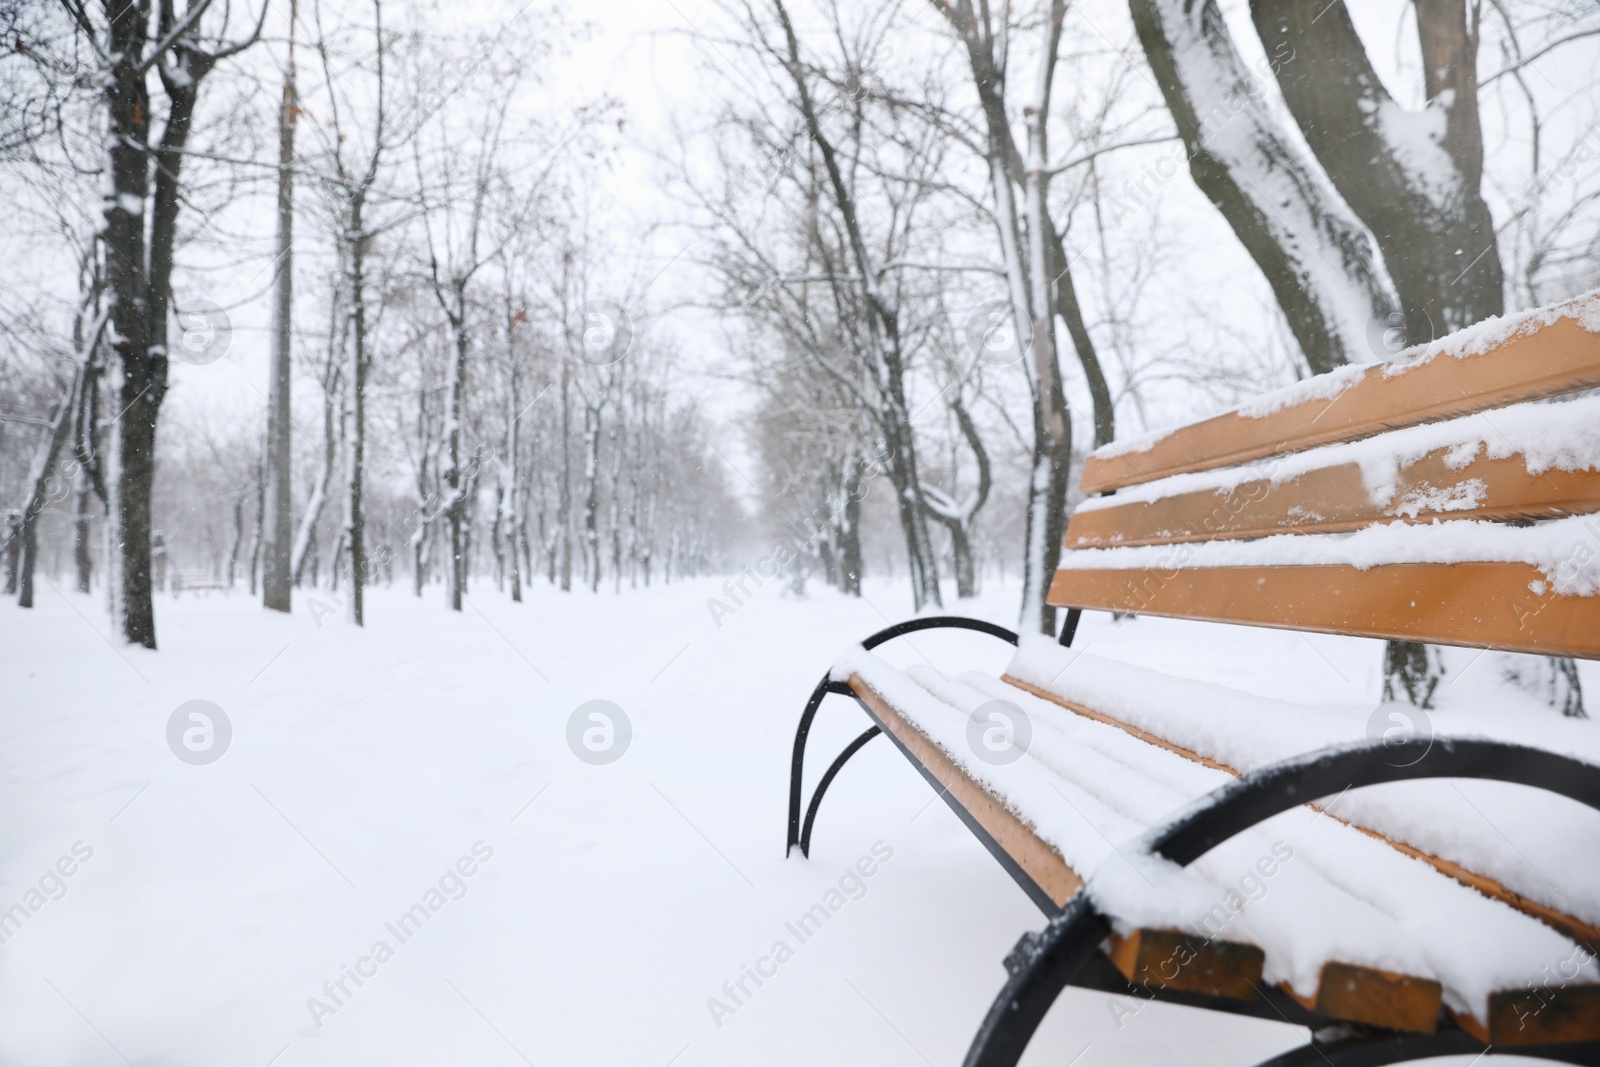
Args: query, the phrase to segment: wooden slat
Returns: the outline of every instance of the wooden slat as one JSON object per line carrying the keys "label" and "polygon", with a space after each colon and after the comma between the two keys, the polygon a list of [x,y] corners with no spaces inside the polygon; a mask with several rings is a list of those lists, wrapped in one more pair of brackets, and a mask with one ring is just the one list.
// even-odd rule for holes
{"label": "wooden slat", "polygon": [[1186,992],[1237,999],[1249,999],[1256,994],[1262,981],[1264,953],[1258,946],[1246,943],[1198,938],[1179,931],[1140,929],[1125,938],[1112,936],[1108,954],[1120,973],[1129,981]]}
{"label": "wooden slat", "polygon": [[[1357,464],[1349,463],[1317,469],[1273,485],[1270,479],[1253,480],[1226,491],[1199,490],[1145,502],[1134,501],[1110,507],[1076,510],[1069,522],[1064,544],[1073,549],[1184,543],[1257,537],[1286,532],[1311,533],[1343,532],[1402,517],[1424,522],[1437,518],[1511,520],[1551,518],[1600,511],[1600,470],[1550,470],[1531,476],[1521,455],[1498,459],[1480,457],[1464,467],[1453,470],[1445,460],[1449,449],[1439,449],[1398,470],[1396,493],[1386,505],[1373,505]],[[1475,500],[1471,507],[1443,510],[1437,507],[1407,508],[1408,501],[1448,499],[1453,492],[1459,500]]]}
{"label": "wooden slat", "polygon": [[885,730],[889,731],[1035,883],[1060,908],[1083,884],[1083,879],[1067,865],[1057,850],[1045,843],[1020,818],[949,759],[941,749],[905,719],[856,674],[848,682]]}
{"label": "wooden slat", "polygon": [[1600,598],[1554,594],[1538,568],[1522,563],[1382,564],[1364,570],[1346,565],[1261,566],[1116,569],[1062,568],[1054,575],[1048,600],[1054,605],[1309,631],[1600,659]]}
{"label": "wooden slat", "polygon": [[1479,1040],[1497,1046],[1519,1046],[1600,1040],[1600,985],[1568,985],[1517,991],[1503,991],[1492,994],[1489,999],[1487,1021],[1469,1015],[1453,1014],[1456,1024]]}
{"label": "wooden slat", "polygon": [[1174,753],[1192,761],[1237,777],[1241,776],[1238,770],[1227,764],[1180,745],[1109,715],[1007,674],[1003,674],[1000,679],[1006,683],[1091,720],[1115,727],[1144,742]]}
{"label": "wooden slat", "polygon": [[1431,1033],[1436,1030],[1442,999],[1442,987],[1438,981],[1339,962],[1330,962],[1323,965],[1315,995],[1308,998],[1300,996],[1286,985],[1281,987],[1308,1009],[1332,1018],[1404,1031]]}
{"label": "wooden slat", "polygon": [[1387,430],[1429,422],[1523,401],[1563,394],[1600,385],[1600,334],[1590,333],[1569,317],[1518,336],[1487,353],[1462,359],[1442,355],[1416,364],[1402,373],[1384,374],[1387,365],[1371,365],[1331,399],[1309,400],[1254,419],[1230,412],[1174,430],[1145,451],[1088,457],[1080,484],[1084,493],[1098,493],[1179,473],[1214,469],[1330,443],[1360,439]]}
{"label": "wooden slat", "polygon": [[[1522,895],[1497,880],[1469,869],[1454,861],[1437,856],[1340,817],[1313,804],[1307,805],[1438,870],[1447,876],[1487,896],[1541,921],[1574,941],[1592,955],[1600,956],[1600,927]],[[1007,674],[1000,676],[1004,682],[1083,717],[1117,728],[1140,740],[1235,777],[1241,776],[1237,769],[1204,754],[1177,744],[1107,714]]]}

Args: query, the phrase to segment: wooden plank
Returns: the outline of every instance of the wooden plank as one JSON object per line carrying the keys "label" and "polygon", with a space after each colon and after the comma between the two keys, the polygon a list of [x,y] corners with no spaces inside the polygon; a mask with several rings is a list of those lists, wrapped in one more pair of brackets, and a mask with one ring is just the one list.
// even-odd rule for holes
{"label": "wooden plank", "polygon": [[1600,659],[1600,597],[1565,596],[1552,592],[1538,568],[1526,563],[1381,564],[1364,570],[1348,565],[1256,566],[1105,569],[1061,567],[1054,576],[1048,601],[1055,605],[1297,630]]}
{"label": "wooden plank", "polygon": [[1083,884],[1083,879],[1065,863],[1059,852],[1039,838],[1027,824],[957,765],[929,738],[908,722],[856,674],[851,676],[848,683],[870,710],[881,726],[893,735],[1033,881],[1060,909]]}
{"label": "wooden plank", "polygon": [[1228,490],[1200,490],[1149,501],[1075,511],[1069,522],[1064,544],[1073,549],[1185,543],[1257,537],[1280,533],[1336,533],[1399,518],[1425,522],[1438,518],[1509,520],[1542,519],[1600,511],[1600,470],[1549,470],[1531,476],[1520,454],[1501,459],[1479,458],[1464,467],[1452,470],[1443,447],[1398,470],[1396,491],[1388,504],[1373,504],[1357,464],[1349,463],[1317,469],[1274,485],[1269,478],[1248,481]]}
{"label": "wooden plank", "polygon": [[1339,962],[1328,962],[1322,967],[1315,996],[1304,998],[1286,985],[1281,987],[1308,1009],[1334,1019],[1412,1032],[1431,1033],[1436,1029],[1442,1001],[1442,986],[1434,980]]}
{"label": "wooden plank", "polygon": [[1600,1040],[1600,985],[1565,985],[1525,990],[1496,992],[1489,997],[1487,1020],[1453,1013],[1457,1025],[1484,1043],[1509,1047]]}
{"label": "wooden plank", "polygon": [[[1497,880],[1471,870],[1454,861],[1437,856],[1330,813],[1313,804],[1309,806],[1434,868],[1449,877],[1544,923],[1571,939],[1593,956],[1600,956],[1600,928],[1594,925],[1516,892]],[[1241,776],[1237,769],[1197,751],[1179,745],[1104,713],[1007,674],[1001,676],[1003,681],[1083,717],[1118,728],[1138,739],[1235,777]]]}
{"label": "wooden plank", "polygon": [[[1087,458],[1080,485],[1085,494],[1099,493],[1179,473],[1214,469],[1327,444],[1364,438],[1383,431],[1430,422],[1523,401],[1568,393],[1600,385],[1600,335],[1583,329],[1573,317],[1562,317],[1550,325],[1528,331],[1485,353],[1463,359],[1446,356],[1412,361],[1402,373],[1388,373],[1395,365],[1374,364],[1351,376],[1343,389],[1330,398],[1311,399],[1253,419],[1231,411],[1175,430],[1144,451],[1115,452],[1115,446]],[[1570,313],[1577,316],[1584,306],[1574,304]]]}
{"label": "wooden plank", "polygon": [[1253,997],[1261,984],[1265,953],[1257,946],[1246,943],[1200,938],[1174,930],[1138,929],[1126,938],[1112,936],[1107,954],[1127,981],[1186,992],[1241,1000]]}

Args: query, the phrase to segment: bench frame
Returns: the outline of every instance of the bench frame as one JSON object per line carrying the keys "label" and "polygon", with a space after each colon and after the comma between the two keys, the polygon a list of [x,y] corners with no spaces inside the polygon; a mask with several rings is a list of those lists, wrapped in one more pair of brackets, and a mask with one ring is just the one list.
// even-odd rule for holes
{"label": "bench frame", "polygon": [[[965,1067],[1014,1067],[1055,999],[1068,986],[1268,1019],[1311,1028],[1311,1042],[1264,1062],[1260,1067],[1371,1067],[1452,1054],[1490,1054],[1492,1049],[1444,1017],[1434,1034],[1407,1033],[1353,1025],[1309,1010],[1280,989],[1264,986],[1244,1001],[1127,981],[1100,947],[1112,929],[1082,888],[1059,908],[845,682],[832,680],[831,671],[815,687],[798,723],[792,757],[786,856],[797,845],[808,858],[816,814],[826,790],[849,759],[877,735],[885,732],[1049,919],[1044,931],[1024,933],[1004,962],[1009,976],[980,1027],[964,1061]],[[1553,792],[1600,810],[1600,769],[1552,752],[1507,743],[1472,740],[1427,742],[1410,739],[1419,756],[1406,766],[1395,766],[1396,744],[1371,742],[1329,749],[1247,774],[1216,791],[1143,841],[1145,851],[1185,866],[1237,833],[1315,798],[1365,786],[1431,778],[1475,778],[1520,784]],[[805,746],[816,714],[828,694],[850,695],[875,723],[843,749],[822,776],[801,819]],[[1016,644],[1017,634],[991,623],[957,615],[910,620],[877,632],[860,643],[867,651],[903,635],[930,629],[970,629]],[[1600,1041],[1552,1045],[1520,1045],[1504,1050],[1509,1054],[1566,1063],[1600,1065]],[[1082,611],[1069,609],[1059,640],[1068,647],[1075,634]]]}

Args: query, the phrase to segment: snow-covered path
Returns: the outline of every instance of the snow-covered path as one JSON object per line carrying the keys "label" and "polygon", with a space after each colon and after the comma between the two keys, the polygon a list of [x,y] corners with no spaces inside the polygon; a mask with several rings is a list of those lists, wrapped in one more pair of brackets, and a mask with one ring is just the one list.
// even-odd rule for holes
{"label": "snow-covered path", "polygon": [[[534,591],[522,606],[480,586],[460,616],[396,590],[372,594],[362,632],[299,596],[293,616],[270,616],[243,594],[159,601],[160,653],[113,645],[101,603],[46,587],[34,612],[0,603],[0,913],[21,902],[23,918],[0,926],[0,1064],[518,1064],[956,1064],[1003,977],[1001,959],[1022,931],[1042,925],[1037,911],[887,743],[870,744],[829,792],[811,861],[782,858],[789,745],[803,699],[843,645],[909,613],[901,583],[869,584],[864,601],[845,600],[818,586],[809,600],[782,599],[772,582],[717,627],[705,603],[722,585],[708,581],[615,595]],[[1372,642],[1089,617],[1081,639],[1101,652],[1281,695],[1359,702],[1376,688],[1377,652]],[[1068,990],[1025,1063],[1253,1063],[1303,1039],[1287,1027]],[[631,720],[632,744],[615,763],[591,766],[568,748],[568,716],[594,698],[616,702]],[[225,756],[206,766],[182,762],[167,745],[168,718],[196,698],[223,708],[234,732]],[[920,635],[900,655],[999,668],[1006,650],[977,635]],[[859,710],[838,699],[820,717],[812,759],[825,760],[864,726]],[[964,612],[1011,623],[1016,591],[996,588]],[[815,904],[845,902],[803,940],[790,925]]]}

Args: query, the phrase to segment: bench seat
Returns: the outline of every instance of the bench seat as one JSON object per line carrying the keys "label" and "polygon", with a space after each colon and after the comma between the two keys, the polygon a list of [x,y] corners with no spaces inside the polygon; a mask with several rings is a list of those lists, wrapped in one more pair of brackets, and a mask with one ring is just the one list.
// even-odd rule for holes
{"label": "bench seat", "polygon": [[[1400,782],[1377,789],[1352,791],[1324,806],[1338,817],[1497,881],[1523,897],[1571,917],[1569,932],[1600,955],[1600,814],[1564,799],[1496,782]],[[1008,681],[1061,704],[1096,713],[1241,774],[1276,764],[1328,745],[1365,738],[1372,709],[1360,706],[1323,706],[1268,698],[1226,686],[1179,677],[1061,646],[1043,637],[1024,637],[1004,674]],[[1432,712],[1429,721],[1440,736],[1477,737],[1532,745],[1600,766],[1600,735],[1590,722],[1541,713],[1510,717],[1503,708],[1467,703]],[[1415,715],[1413,708],[1395,706],[1401,722]],[[1515,846],[1502,834],[1515,832]]]}
{"label": "bench seat", "polygon": [[[1083,885],[1114,927],[1108,954],[1129,980],[1221,996],[1250,996],[1256,982],[1272,983],[1323,1016],[1404,1030],[1432,1031],[1442,1007],[1479,1040],[1513,1044],[1600,1037],[1600,971],[1584,935],[1600,912],[1591,872],[1600,848],[1573,855],[1573,834],[1600,842],[1600,818],[1571,804],[1547,839],[1568,841],[1558,856],[1525,839],[1547,866],[1564,874],[1586,864],[1561,892],[1530,884],[1538,872],[1510,841],[1488,840],[1480,825],[1468,830],[1452,782],[1407,783],[1369,790],[1277,816],[1227,842],[1185,869],[1144,854],[1138,841],[1238,773],[1362,736],[1366,723],[1331,709],[1293,707],[1269,700],[1075,652],[1042,639],[1025,639],[1002,678],[971,672],[950,677],[924,665],[901,670],[858,646],[835,664],[833,679],[847,683],[881,726],[931,780],[1042,908],[1058,910]],[[1524,889],[1569,920],[1569,929],[1556,928],[1341,820],[1350,820],[1473,869],[1493,881]],[[1014,762],[990,762],[968,735],[974,713],[995,700],[1022,710],[1032,735]],[[1598,746],[1554,720],[1532,741],[1600,764]],[[1503,737],[1507,726],[1467,716],[1466,729]]]}

